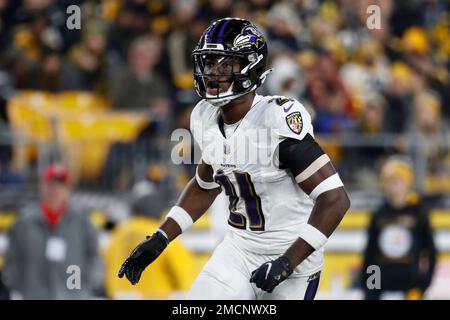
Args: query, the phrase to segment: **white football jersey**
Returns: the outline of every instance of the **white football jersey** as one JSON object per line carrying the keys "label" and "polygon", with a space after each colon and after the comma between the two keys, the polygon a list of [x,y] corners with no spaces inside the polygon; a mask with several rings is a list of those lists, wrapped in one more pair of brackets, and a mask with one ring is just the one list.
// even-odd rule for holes
{"label": "white football jersey", "polygon": [[[290,170],[278,168],[277,148],[280,142],[287,138],[302,140],[308,133],[314,137],[310,116],[302,104],[295,100],[277,96],[264,96],[256,95],[251,108],[231,135],[225,138],[219,127],[220,109],[203,100],[198,103],[191,114],[191,131],[202,152],[202,161],[212,166],[214,173],[214,181],[219,184],[229,199],[229,207],[230,213],[228,221],[232,239],[244,249],[255,253],[268,254],[282,254],[297,239],[302,225],[308,221],[314,202],[298,185]],[[300,264],[296,272],[301,274],[320,269],[323,262],[323,249],[316,251]]]}

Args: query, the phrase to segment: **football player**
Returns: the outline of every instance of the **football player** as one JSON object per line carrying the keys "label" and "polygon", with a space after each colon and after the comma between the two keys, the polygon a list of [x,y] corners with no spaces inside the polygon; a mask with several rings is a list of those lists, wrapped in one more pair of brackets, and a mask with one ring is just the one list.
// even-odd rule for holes
{"label": "football player", "polygon": [[[323,265],[323,247],[351,205],[346,191],[329,158],[315,140],[310,116],[302,104],[288,97],[276,96],[260,96],[254,92],[264,81],[270,70],[266,69],[268,52],[267,44],[261,32],[250,21],[234,18],[225,18],[212,23],[205,31],[193,53],[195,86],[198,94],[203,98],[194,109],[191,116],[191,131],[202,152],[202,158],[197,167],[196,176],[187,184],[176,205],[172,207],[159,229],[135,248],[124,262],[119,272],[119,277],[126,276],[132,284],[136,284],[145,268],[160,255],[169,243],[193,224],[206,211],[222,191],[229,197],[229,231],[195,281],[187,299],[314,299]],[[260,157],[252,157],[255,153],[269,157],[268,162]],[[267,132],[264,139],[252,132]]]}

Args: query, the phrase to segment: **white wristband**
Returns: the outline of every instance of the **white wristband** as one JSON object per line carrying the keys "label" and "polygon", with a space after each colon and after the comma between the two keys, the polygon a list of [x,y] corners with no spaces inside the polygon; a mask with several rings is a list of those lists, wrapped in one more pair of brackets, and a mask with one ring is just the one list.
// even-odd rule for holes
{"label": "white wristband", "polygon": [[182,208],[178,206],[174,206],[174,208],[173,206],[167,215],[166,214],[166,219],[169,218],[173,219],[179,226],[183,233],[186,229],[187,229],[193,224],[193,220],[189,213],[187,212]]}
{"label": "white wristband", "polygon": [[197,182],[199,186],[203,189],[209,190],[217,188],[221,186],[215,182],[208,182],[201,179],[198,173],[198,167],[197,165],[196,173],[195,177]]}
{"label": "white wristband", "polygon": [[316,250],[317,250],[324,246],[328,240],[326,236],[320,231],[316,228],[309,224],[305,224],[302,228],[299,236]]}

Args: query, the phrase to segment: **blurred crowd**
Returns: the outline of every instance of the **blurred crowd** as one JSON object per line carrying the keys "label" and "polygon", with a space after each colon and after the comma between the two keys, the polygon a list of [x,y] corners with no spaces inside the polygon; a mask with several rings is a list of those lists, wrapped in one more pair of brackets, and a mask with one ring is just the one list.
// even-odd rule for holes
{"label": "blurred crowd", "polygon": [[[316,134],[332,157],[347,183],[360,182],[369,187],[377,181],[374,168],[379,168],[386,157],[397,152],[426,160],[419,161],[434,183],[428,186],[435,191],[449,183],[441,178],[450,175],[449,128],[450,104],[450,2],[445,0],[402,1],[382,0],[375,1],[271,0],[232,1],[228,0],[109,0],[105,1],[85,0],[24,0],[16,1],[0,0],[0,86],[2,127],[7,128],[6,102],[18,90],[41,90],[51,92],[74,90],[95,92],[109,99],[113,110],[145,113],[152,121],[140,134],[136,141],[156,143],[158,135],[168,140],[168,130],[181,127],[188,128],[189,114],[198,99],[193,89],[191,53],[206,26],[215,19],[230,16],[248,18],[260,27],[269,42],[270,64],[274,69],[260,93],[289,96],[300,100],[313,115]],[[112,160],[117,155],[130,153],[126,146],[116,145],[111,148],[105,171],[107,176],[119,171]],[[72,30],[67,27],[67,20],[71,14],[66,11],[71,4],[81,7],[81,28]],[[380,8],[379,25],[371,29],[367,19],[376,19],[367,8],[375,4]],[[149,147],[140,154],[158,153],[162,149]],[[171,154],[163,152],[158,161]]]}
{"label": "blurred crowd", "polygon": [[[136,195],[156,187],[158,197],[148,196],[131,202],[132,217],[111,233],[110,250],[105,250],[106,275],[100,295],[111,297],[134,297],[132,288],[117,280],[115,273],[124,255],[157,225],[161,212],[172,202],[195,168],[187,165],[184,179],[170,163],[170,134],[174,128],[189,128],[189,114],[199,99],[194,90],[191,53],[205,28],[215,19],[231,16],[249,19],[261,28],[269,44],[269,65],[274,69],[258,93],[292,97],[302,102],[312,115],[316,137],[333,160],[347,187],[377,188],[379,183],[378,172],[393,153],[405,156],[411,160],[417,191],[428,193],[450,193],[450,0],[358,0],[125,0],[0,0],[0,184],[18,180],[10,174],[15,138],[10,133],[12,125],[8,105],[20,92],[44,92],[54,94],[76,91],[92,93],[106,99],[111,111],[143,115],[149,120],[132,141],[117,141],[109,146],[100,177],[91,178],[94,185],[100,181],[106,190],[124,190]],[[148,275],[146,283],[158,283],[159,292],[141,292],[143,297],[167,297],[169,292],[186,290],[196,271],[176,270],[180,258],[185,266],[192,264],[192,258],[181,244],[161,260],[160,271]],[[40,238],[42,249],[50,244],[59,248],[73,242],[69,237],[55,242],[45,223],[57,208],[43,218],[19,224],[20,229],[38,222],[45,229]],[[9,286],[20,291],[23,279],[13,272],[22,259],[11,256],[5,277]],[[81,8],[81,29],[68,29],[67,20],[75,11],[66,11],[71,4]],[[377,11],[366,11],[370,4],[380,7],[379,28],[369,28],[368,19]],[[52,263],[64,261],[61,255],[49,257]],[[80,264],[91,263],[93,259],[80,256]],[[163,264],[171,266],[168,274],[163,277]],[[78,150],[69,146],[70,156],[74,156]],[[187,276],[177,279],[175,274],[189,272]],[[49,279],[56,284],[62,279]],[[96,150],[105,145],[97,143]],[[94,165],[85,160],[87,167]],[[28,239],[33,245],[37,240]],[[160,209],[157,200],[163,203]]]}

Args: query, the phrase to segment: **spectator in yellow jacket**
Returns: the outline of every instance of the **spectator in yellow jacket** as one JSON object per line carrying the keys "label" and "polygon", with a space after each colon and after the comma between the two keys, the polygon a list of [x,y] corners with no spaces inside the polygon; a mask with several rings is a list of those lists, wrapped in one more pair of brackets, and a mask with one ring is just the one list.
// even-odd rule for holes
{"label": "spectator in yellow jacket", "polygon": [[127,221],[117,226],[112,232],[109,244],[105,250],[106,278],[105,288],[108,297],[115,299],[163,299],[180,298],[191,286],[196,276],[196,272],[193,255],[179,240],[175,240],[171,245],[152,266],[152,270],[143,274],[140,282],[134,286],[127,281],[117,277],[117,273],[123,261],[132,249],[148,235],[152,234],[160,224],[160,218],[166,206],[156,193],[138,198],[132,205],[132,217]]}

